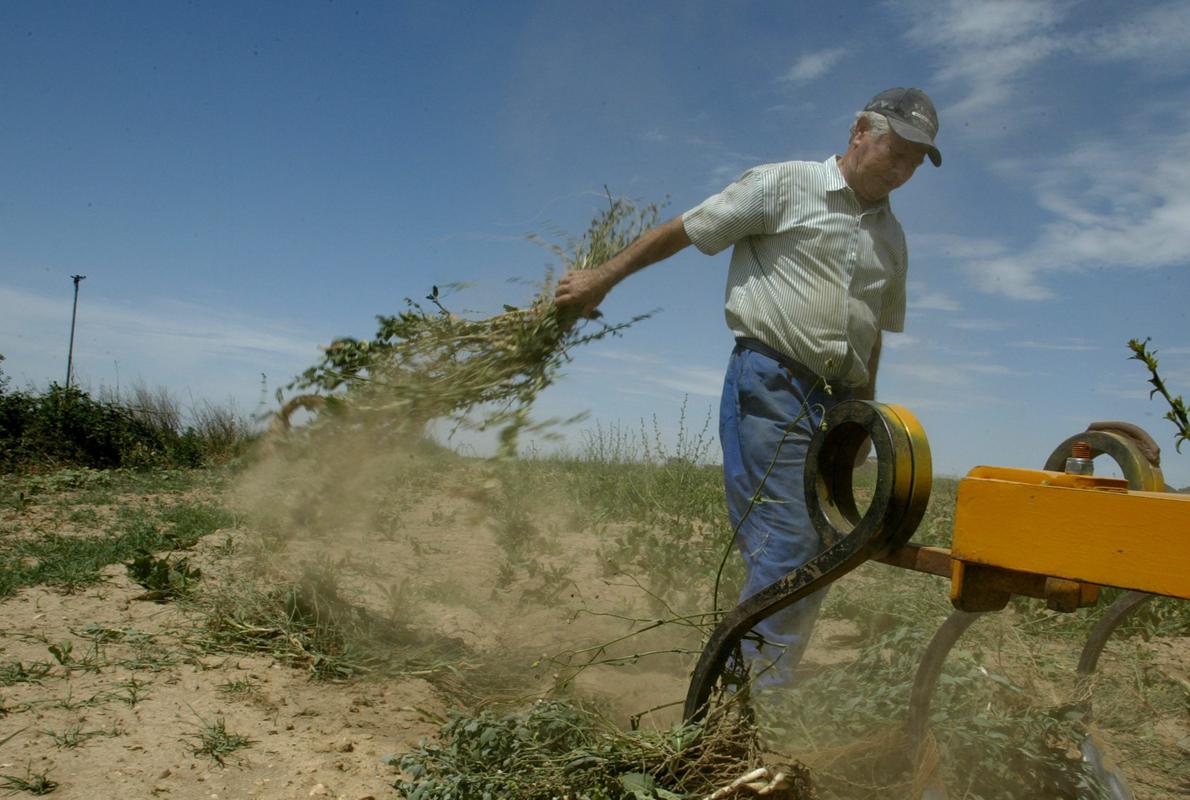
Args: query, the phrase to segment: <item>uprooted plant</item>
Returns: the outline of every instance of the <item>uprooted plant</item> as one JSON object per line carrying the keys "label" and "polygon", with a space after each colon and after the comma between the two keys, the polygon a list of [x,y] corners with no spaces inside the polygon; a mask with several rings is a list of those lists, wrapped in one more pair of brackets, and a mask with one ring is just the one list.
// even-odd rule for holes
{"label": "uprooted plant", "polygon": [[[627,734],[593,712],[559,701],[540,701],[525,712],[501,716],[487,710],[473,716],[455,712],[441,728],[439,744],[424,744],[398,760],[407,777],[394,784],[404,797],[431,800],[462,797],[533,800],[549,797],[584,797],[593,800],[668,800],[707,796],[756,767],[759,755],[753,727],[737,715],[715,715],[700,723],[676,725],[665,731]],[[768,796],[785,800],[807,800],[814,796],[803,767],[796,765],[787,768]]]}
{"label": "uprooted plant", "polygon": [[[444,305],[445,294],[435,285],[422,303],[406,297],[406,309],[395,315],[379,315],[376,335],[371,339],[339,338],[326,347],[322,361],[304,372],[288,388],[323,394],[327,412],[346,412],[392,432],[417,434],[430,420],[447,419],[457,426],[499,430],[502,452],[514,453],[519,431],[543,426],[529,422],[529,410],[537,395],[551,384],[576,347],[618,333],[648,315],[617,324],[580,322],[576,312],[558,309],[553,302],[553,271],[546,275],[538,292],[525,307],[505,306],[502,314],[476,319],[452,312]],[[565,271],[598,267],[657,221],[658,205],[636,206],[632,201],[608,196],[608,206],[596,215],[583,236],[546,244],[561,260]]]}

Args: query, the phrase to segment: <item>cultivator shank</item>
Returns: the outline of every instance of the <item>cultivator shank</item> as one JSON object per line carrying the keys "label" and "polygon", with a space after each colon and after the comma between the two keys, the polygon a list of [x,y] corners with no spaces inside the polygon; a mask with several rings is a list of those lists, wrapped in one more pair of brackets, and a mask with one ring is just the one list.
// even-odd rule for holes
{"label": "cultivator shank", "polygon": [[[910,699],[909,731],[915,750],[925,739],[930,700],[947,654],[965,631],[984,613],[1003,609],[1013,595],[1044,599],[1051,609],[1069,612],[1098,603],[1101,585],[1126,589],[1091,632],[1079,663],[1079,676],[1091,675],[1109,635],[1137,608],[1155,594],[1190,600],[1190,496],[1166,492],[1153,441],[1140,429],[1121,423],[1101,423],[1060,443],[1041,470],[981,466],[972,470],[959,484],[951,549],[906,543],[923,516],[932,481],[928,441],[916,419],[904,408],[865,401],[847,401],[830,410],[811,444],[805,470],[805,494],[812,521],[827,547],[819,556],[748,599],[724,617],[708,641],[692,677],[684,711],[688,719],[701,716],[729,654],[756,622],[836,580],[867,559],[950,578],[950,597],[955,610],[930,643],[920,665]],[[864,514],[858,512],[852,488],[852,465],[864,437],[871,436],[876,454],[877,481],[872,501]],[[1123,480],[1089,475],[1091,459],[1106,454],[1122,468]],[[1115,798],[1132,796],[1113,774]],[[936,785],[922,797],[945,797]]]}

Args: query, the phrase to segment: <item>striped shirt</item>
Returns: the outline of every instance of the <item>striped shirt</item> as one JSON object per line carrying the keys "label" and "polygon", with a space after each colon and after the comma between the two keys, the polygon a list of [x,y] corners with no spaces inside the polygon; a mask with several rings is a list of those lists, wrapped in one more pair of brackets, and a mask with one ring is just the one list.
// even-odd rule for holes
{"label": "striped shirt", "polygon": [[798,361],[821,376],[854,387],[869,383],[867,364],[879,330],[902,331],[904,326],[907,250],[903,232],[886,199],[865,210],[845,181],[833,156],[822,163],[797,161],[764,165],[748,170],[739,180],[682,215],[685,229],[692,242],[704,253],[715,254],[734,244],[726,290],[726,321],[736,337],[752,337]]}

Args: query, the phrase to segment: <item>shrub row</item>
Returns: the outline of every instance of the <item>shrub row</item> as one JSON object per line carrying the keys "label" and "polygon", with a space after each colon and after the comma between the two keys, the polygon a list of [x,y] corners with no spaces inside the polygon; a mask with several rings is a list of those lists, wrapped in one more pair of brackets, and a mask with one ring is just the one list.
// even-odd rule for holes
{"label": "shrub row", "polygon": [[225,461],[238,453],[250,437],[249,426],[234,413],[209,406],[199,409],[194,423],[183,426],[178,415],[168,417],[146,412],[144,408],[114,400],[100,400],[77,388],[52,385],[45,391],[9,391],[0,373],[0,471],[35,470],[72,466],[93,468],[196,467]]}

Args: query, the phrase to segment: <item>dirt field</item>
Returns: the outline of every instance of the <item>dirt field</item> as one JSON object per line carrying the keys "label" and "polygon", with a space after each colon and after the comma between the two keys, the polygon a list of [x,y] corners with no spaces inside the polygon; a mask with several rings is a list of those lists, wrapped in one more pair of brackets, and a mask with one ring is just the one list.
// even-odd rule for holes
{"label": "dirt field", "polygon": [[[171,557],[203,572],[180,596],[156,603],[129,575],[124,556],[96,569],[94,578],[26,579],[0,605],[0,790],[75,798],[395,798],[396,757],[435,735],[449,709],[514,708],[560,686],[625,727],[633,714],[661,705],[640,723],[662,729],[676,720],[699,631],[674,624],[609,647],[599,647],[666,616],[680,616],[706,599],[674,579],[664,596],[646,589],[643,577],[607,563],[612,544],[643,533],[633,524],[576,513],[537,472],[499,481],[484,465],[436,466],[344,451],[309,462],[280,459],[217,478],[182,476],[147,484],[87,474],[26,486],[0,504],[0,542],[21,560],[12,573],[29,576],[72,550],[19,550],[19,543],[84,542],[149,531],[177,544]],[[840,768],[838,740],[860,739],[844,725],[869,715],[887,730],[901,715],[900,693],[885,707],[881,692],[903,693],[894,674],[901,646],[888,637],[909,613],[910,629],[928,636],[945,608],[944,586],[923,578],[899,580],[893,593],[886,566],[870,565],[834,592],[803,666],[807,694],[790,696],[799,724],[772,742],[828,777]],[[1184,797],[1184,761],[1190,754],[1188,640],[1160,635],[1113,645],[1103,663],[1105,694],[1096,713],[1105,720],[1109,752],[1123,764],[1139,798]],[[999,618],[956,659],[956,690],[943,699],[956,715],[985,712],[989,735],[1002,736],[990,704],[1002,695],[1019,712],[1023,692],[1058,705],[1077,641],[1058,627],[1034,644],[1028,627],[1063,623],[1017,613]],[[875,786],[838,790],[829,797],[903,797]],[[866,641],[877,641],[876,672],[854,672],[871,658]],[[975,726],[947,719],[963,735]],[[905,654],[921,651],[915,639],[904,644]]]}
{"label": "dirt field", "polygon": [[[103,568],[96,583],[77,589],[29,586],[0,602],[0,774],[8,776],[6,788],[30,792],[42,777],[57,784],[54,797],[193,798],[392,797],[397,770],[386,758],[404,752],[437,731],[448,707],[477,699],[449,674],[456,669],[491,692],[484,702],[526,698],[548,688],[562,676],[549,664],[532,667],[542,656],[612,639],[631,626],[598,613],[628,614],[636,603],[625,596],[640,593],[593,574],[594,541],[553,553],[569,565],[566,582],[546,587],[518,574],[514,586],[500,586],[498,548],[486,527],[482,492],[474,497],[433,493],[404,502],[400,530],[423,532],[415,544],[407,535],[376,538],[372,513],[354,516],[329,507],[288,533],[281,549],[239,520],[200,539],[185,555],[203,574],[198,591],[187,600],[153,603],[120,562]],[[396,612],[415,629],[451,646],[451,663],[372,664],[347,677],[314,680],[317,664],[274,636],[259,654],[223,651],[209,639],[212,605],[228,592],[261,590],[261,582],[296,574],[315,565],[333,565],[337,583],[358,607]],[[214,491],[133,495],[114,491],[95,504],[79,491],[40,494],[22,510],[6,509],[2,522],[6,542],[56,533],[83,538],[119,528],[118,508],[173,508],[180,504],[224,499]],[[616,690],[607,707],[626,713],[682,696],[682,673],[652,666],[609,674],[592,668],[577,683],[592,698]],[[322,523],[333,511],[338,522],[328,529]]]}

